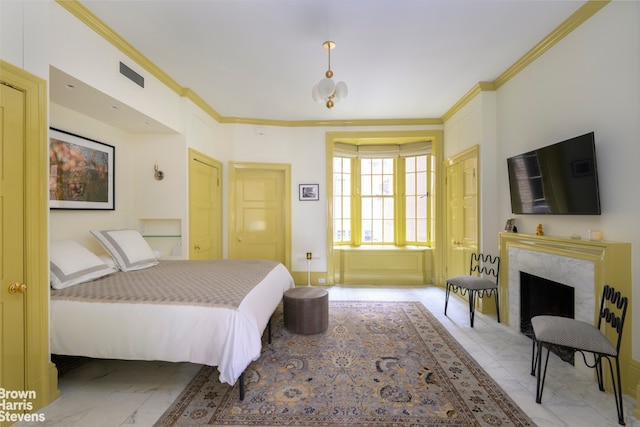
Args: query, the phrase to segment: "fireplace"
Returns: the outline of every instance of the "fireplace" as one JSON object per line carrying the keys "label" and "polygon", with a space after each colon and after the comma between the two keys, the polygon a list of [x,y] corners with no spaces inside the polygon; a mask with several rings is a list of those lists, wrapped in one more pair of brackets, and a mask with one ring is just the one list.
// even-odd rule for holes
{"label": "fireplace", "polygon": [[574,301],[574,288],[566,285],[521,271],[520,274],[520,331],[532,339],[533,333],[531,325],[531,318],[538,315],[553,315],[571,318],[575,318]]}
{"label": "fireplace", "polygon": [[[523,334],[533,339],[534,335],[531,323],[531,318],[538,315],[553,315],[571,318],[575,318],[575,288],[566,285],[521,271],[520,274],[520,329]],[[574,352],[565,348],[555,346],[551,346],[551,351],[556,354],[563,360],[574,365]]]}
{"label": "fireplace", "polygon": [[[625,295],[632,295],[631,262],[631,244],[623,242],[595,241],[548,236],[541,236],[507,232],[502,232],[499,245],[501,261],[500,278],[500,311],[505,323],[518,332],[521,328],[521,299],[520,272],[524,272],[569,286],[574,288],[574,319],[594,324],[604,283],[612,284]],[[627,381],[627,393],[640,383],[640,370],[632,364],[631,345],[622,346],[620,354],[621,374]],[[593,370],[584,365],[582,358],[578,357],[575,361],[575,368],[593,379]],[[623,342],[632,342],[631,328],[624,327]]]}

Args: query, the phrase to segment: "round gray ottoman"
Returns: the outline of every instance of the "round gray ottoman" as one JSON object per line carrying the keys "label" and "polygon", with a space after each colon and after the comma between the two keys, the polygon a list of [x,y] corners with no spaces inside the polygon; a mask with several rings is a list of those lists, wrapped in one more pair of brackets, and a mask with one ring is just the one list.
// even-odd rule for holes
{"label": "round gray ottoman", "polygon": [[293,333],[305,335],[317,334],[326,331],[328,324],[328,294],[327,290],[313,287],[299,287],[285,291],[283,300],[284,316],[284,325],[286,329]]}

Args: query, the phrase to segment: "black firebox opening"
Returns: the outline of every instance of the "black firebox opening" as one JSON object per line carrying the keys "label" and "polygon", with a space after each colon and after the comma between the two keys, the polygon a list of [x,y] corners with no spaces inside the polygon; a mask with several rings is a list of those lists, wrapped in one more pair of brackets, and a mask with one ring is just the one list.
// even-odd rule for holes
{"label": "black firebox opening", "polygon": [[[575,318],[574,288],[554,281],[543,278],[521,271],[520,276],[520,331],[532,339],[534,335],[531,325],[531,318],[538,315],[553,315],[571,318]],[[561,350],[563,349],[551,349],[564,360],[573,364],[573,352]]]}

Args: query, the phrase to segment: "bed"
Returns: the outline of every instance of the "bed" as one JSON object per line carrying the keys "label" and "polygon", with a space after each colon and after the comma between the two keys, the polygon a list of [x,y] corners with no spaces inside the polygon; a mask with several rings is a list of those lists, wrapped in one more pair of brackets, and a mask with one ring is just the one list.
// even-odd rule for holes
{"label": "bed", "polygon": [[[249,365],[261,355],[262,336],[285,291],[295,286],[289,271],[280,263],[265,260],[159,261],[156,254],[150,264],[129,270],[121,265],[110,266],[108,261],[101,259],[112,271],[97,278],[72,284],[74,275],[62,272],[56,244],[52,242],[51,265],[50,337],[52,354],[135,360],[158,360],[174,362],[188,362],[216,366],[220,374],[220,381],[233,385],[240,379],[241,399],[244,393],[242,374]],[[66,278],[65,287],[55,282]],[[128,261],[136,261],[137,257],[129,257]],[[95,266],[83,270],[93,270]]]}

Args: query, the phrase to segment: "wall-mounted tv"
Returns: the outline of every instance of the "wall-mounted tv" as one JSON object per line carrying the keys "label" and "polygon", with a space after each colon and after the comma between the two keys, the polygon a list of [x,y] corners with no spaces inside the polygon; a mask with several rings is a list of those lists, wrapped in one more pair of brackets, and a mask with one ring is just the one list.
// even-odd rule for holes
{"label": "wall-mounted tv", "polygon": [[506,159],[507,160],[512,212],[516,214],[601,215],[594,133],[592,132]]}

